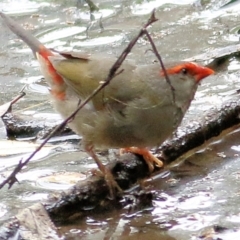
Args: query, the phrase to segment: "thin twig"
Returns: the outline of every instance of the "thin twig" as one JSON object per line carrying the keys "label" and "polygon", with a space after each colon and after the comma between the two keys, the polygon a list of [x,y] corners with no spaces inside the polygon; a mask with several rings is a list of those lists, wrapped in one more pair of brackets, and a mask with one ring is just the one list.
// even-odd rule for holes
{"label": "thin twig", "polygon": [[24,92],[23,91],[25,87],[26,86],[24,86],[19,93],[19,95],[13,99],[13,100],[8,103],[5,103],[9,105],[8,106],[6,110],[2,115],[1,113],[1,117],[4,117],[7,113],[11,111],[12,107],[13,103],[14,104],[20,99],[27,94]]}
{"label": "thin twig", "polygon": [[159,19],[155,19],[155,11],[154,9],[148,21],[139,32],[139,33],[128,45],[124,50],[120,56],[113,65],[109,71],[109,73],[106,79],[99,87],[95,89],[91,95],[83,101],[75,111],[67,118],[52,131],[49,135],[36,149],[25,161],[20,160],[18,164],[13,171],[0,185],[0,189],[8,183],[9,184],[9,188],[11,188],[13,184],[17,181],[16,174],[21,171],[21,170],[35,155],[50,139],[55,133],[65,127],[76,115],[89,101],[105,87],[109,84],[112,79],[123,71],[124,70],[117,71],[133,47],[136,43],[138,39],[144,35],[147,27]]}
{"label": "thin twig", "polygon": [[27,94],[25,92],[21,91],[19,95],[11,101],[11,105],[13,105],[15,103],[24,96]]}
{"label": "thin twig", "polygon": [[173,102],[174,104],[175,102],[175,90],[173,86],[172,85],[166,70],[161,57],[150,35],[146,29],[145,30],[145,34],[147,37],[152,47],[154,53],[159,61],[164,74],[166,80],[169,85],[172,92]]}

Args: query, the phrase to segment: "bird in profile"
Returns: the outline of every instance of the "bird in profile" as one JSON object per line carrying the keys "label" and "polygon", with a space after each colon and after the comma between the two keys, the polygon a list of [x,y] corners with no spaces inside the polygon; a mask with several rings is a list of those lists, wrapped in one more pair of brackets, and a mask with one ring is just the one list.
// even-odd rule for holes
{"label": "bird in profile", "polygon": [[[195,94],[197,87],[201,80],[215,72],[210,69],[191,62],[180,62],[172,64],[165,64],[166,72],[164,73],[158,64],[139,65],[128,59],[121,64],[123,71],[112,79],[110,83],[89,101],[68,124],[73,131],[82,136],[82,143],[86,151],[95,161],[104,177],[112,195],[114,195],[115,190],[121,190],[108,168],[104,166],[96,154],[94,149],[122,148],[128,151],[143,155],[150,171],[154,170],[154,166],[163,167],[163,162],[150,153],[148,149],[161,144],[174,132],[181,122]],[[50,88],[50,94],[53,106],[56,110],[65,119],[71,115],[78,107],[79,101],[83,101],[92,94],[107,77],[112,66],[117,58],[104,54],[85,54],[78,52],[58,52],[47,48],[29,32],[25,30],[15,21],[2,12],[0,13],[3,22],[20,38],[29,46],[38,60],[42,72]],[[170,80],[171,86],[166,80],[166,73]]]}

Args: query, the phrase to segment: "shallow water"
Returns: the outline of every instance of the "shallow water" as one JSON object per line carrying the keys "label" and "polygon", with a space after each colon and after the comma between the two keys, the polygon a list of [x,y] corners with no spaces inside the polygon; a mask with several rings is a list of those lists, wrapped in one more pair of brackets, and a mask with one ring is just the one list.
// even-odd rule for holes
{"label": "shallow water", "polygon": [[[149,30],[163,59],[167,61],[174,61],[187,58],[223,46],[227,46],[239,42],[239,10],[240,4],[236,3],[221,8],[227,1],[150,1],[112,1],[96,0],[99,11],[90,16],[88,6],[78,1],[78,9],[75,1],[6,1],[0,2],[0,8],[15,18],[38,37],[46,46],[60,50],[76,50],[101,53],[102,52],[118,56],[127,44],[147,20],[151,11],[155,7],[158,20]],[[146,183],[146,188],[154,192],[153,207],[129,212],[125,209],[96,216],[90,216],[72,225],[60,228],[61,233],[68,239],[125,239],[197,239],[211,235],[219,239],[238,239],[240,234],[239,190],[238,183],[240,174],[239,159],[240,133],[237,129],[208,143],[187,159],[163,176],[158,176]],[[83,173],[96,166],[86,153],[79,151],[77,142],[78,136],[54,138],[30,163],[18,176],[19,184],[15,184],[11,190],[1,189],[0,214],[0,222],[4,222],[23,208],[46,198],[48,193],[67,188],[81,178],[86,177]],[[43,120],[47,122],[60,121],[58,115],[53,111],[48,99],[48,90],[38,69],[38,65],[30,50],[0,23],[0,105],[12,99],[26,83],[27,95],[14,106],[14,113],[29,116],[36,121]],[[229,60],[229,65],[204,81],[199,88],[194,101],[184,121],[201,118],[204,112],[230,98],[240,88],[239,77],[240,73],[238,60],[234,58]],[[35,147],[26,138],[11,142],[3,138],[0,142],[0,180],[4,179],[20,159],[24,159]],[[140,62],[151,62],[155,59],[146,40],[142,38],[131,52],[130,57]]]}

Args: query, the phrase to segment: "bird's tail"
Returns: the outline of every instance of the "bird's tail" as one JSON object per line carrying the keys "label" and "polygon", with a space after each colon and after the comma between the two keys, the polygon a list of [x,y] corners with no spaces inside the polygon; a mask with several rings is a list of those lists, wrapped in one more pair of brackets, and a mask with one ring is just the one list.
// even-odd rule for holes
{"label": "bird's tail", "polygon": [[60,75],[58,74],[49,60],[49,57],[55,55],[51,50],[47,48],[36,38],[29,32],[24,29],[18,23],[8,16],[2,12],[0,12],[0,15],[5,23],[13,33],[14,33],[21,39],[30,47],[34,54],[38,59],[39,60],[42,72],[46,79],[49,83],[51,87],[51,93],[56,97],[60,99],[64,99],[66,86],[65,85],[64,81]]}
{"label": "bird's tail", "polygon": [[4,22],[9,28],[13,33],[14,33],[21,39],[30,47],[34,54],[37,52],[43,51],[43,49],[49,53],[49,55],[53,55],[51,51],[49,50],[37,39],[29,32],[27,31],[15,21],[11,18],[2,12],[0,12],[0,16],[1,16]]}

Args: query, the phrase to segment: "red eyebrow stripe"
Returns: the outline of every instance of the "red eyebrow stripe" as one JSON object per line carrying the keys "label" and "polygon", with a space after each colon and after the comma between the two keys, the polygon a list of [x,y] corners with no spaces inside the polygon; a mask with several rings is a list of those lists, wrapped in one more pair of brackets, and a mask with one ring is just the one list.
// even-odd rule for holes
{"label": "red eyebrow stripe", "polygon": [[[172,74],[176,74],[180,72],[184,69],[186,69],[190,75],[194,76],[197,82],[206,77],[214,73],[214,72],[212,69],[205,67],[202,66],[192,62],[185,62],[187,63],[183,63],[168,69],[166,69],[167,74],[171,75]],[[164,74],[163,71],[160,72],[161,76],[165,75]]]}

